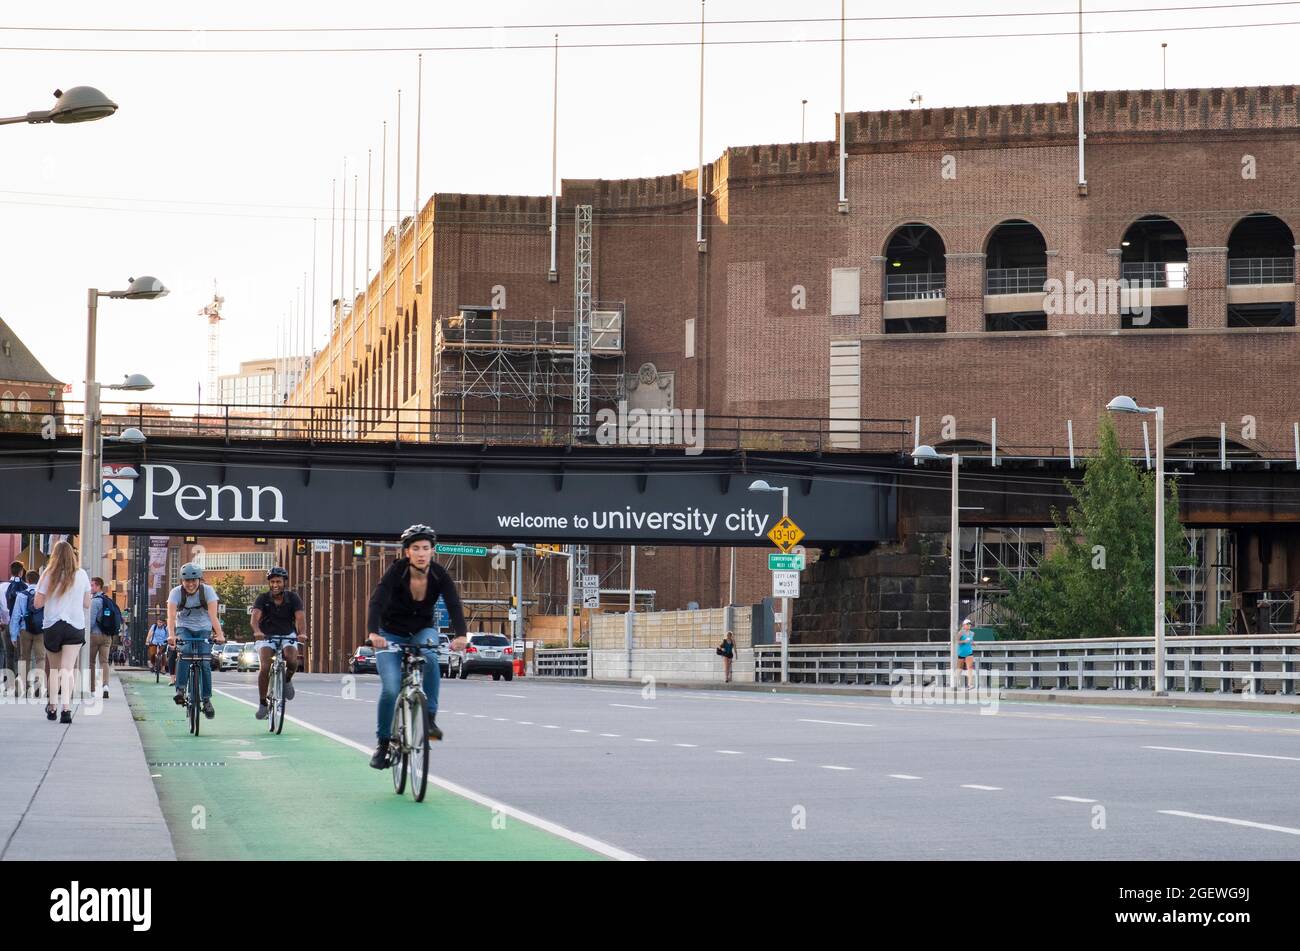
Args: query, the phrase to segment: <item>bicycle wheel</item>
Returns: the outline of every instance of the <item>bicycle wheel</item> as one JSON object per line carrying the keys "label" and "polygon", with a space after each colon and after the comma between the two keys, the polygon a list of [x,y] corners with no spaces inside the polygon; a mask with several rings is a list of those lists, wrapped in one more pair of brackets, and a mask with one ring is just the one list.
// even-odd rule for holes
{"label": "bicycle wheel", "polygon": [[189,693],[187,699],[187,707],[190,724],[190,732],[197,737],[200,732],[200,724],[201,710],[199,697],[201,679],[198,668],[198,661],[191,661],[189,681]]}
{"label": "bicycle wheel", "polygon": [[282,664],[276,664],[272,669],[271,675],[270,716],[270,731],[274,734],[280,734],[283,729],[285,705],[283,683],[284,668]]}
{"label": "bicycle wheel", "polygon": [[427,786],[430,747],[427,724],[427,711],[425,699],[422,693],[414,693],[410,700],[409,718],[410,740],[410,770],[411,794],[416,802],[423,802]]}
{"label": "bicycle wheel", "polygon": [[395,792],[399,795],[403,793],[406,785],[408,761],[407,750],[408,745],[405,703],[404,698],[399,695],[395,709],[392,727],[391,766]]}

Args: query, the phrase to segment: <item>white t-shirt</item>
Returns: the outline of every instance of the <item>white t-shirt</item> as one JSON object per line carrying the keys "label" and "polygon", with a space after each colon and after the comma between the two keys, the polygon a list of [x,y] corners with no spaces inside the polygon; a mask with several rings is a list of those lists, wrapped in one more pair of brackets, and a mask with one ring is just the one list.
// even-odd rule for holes
{"label": "white t-shirt", "polygon": [[90,581],[85,569],[77,569],[73,582],[64,592],[56,596],[49,596],[50,576],[48,572],[42,576],[37,586],[37,593],[47,596],[44,604],[43,629],[48,629],[58,621],[64,621],[76,628],[84,630],[86,626],[86,611],[85,604],[90,592]]}

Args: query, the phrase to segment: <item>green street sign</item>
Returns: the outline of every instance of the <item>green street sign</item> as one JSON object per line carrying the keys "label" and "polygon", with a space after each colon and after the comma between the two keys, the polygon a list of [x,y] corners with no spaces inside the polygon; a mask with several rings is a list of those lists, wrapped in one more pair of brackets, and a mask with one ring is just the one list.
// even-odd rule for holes
{"label": "green street sign", "polygon": [[805,554],[785,554],[769,553],[769,569],[773,571],[800,571],[805,569]]}
{"label": "green street sign", "polygon": [[434,551],[438,554],[476,556],[486,556],[489,550],[485,547],[465,545],[443,544],[437,544]]}

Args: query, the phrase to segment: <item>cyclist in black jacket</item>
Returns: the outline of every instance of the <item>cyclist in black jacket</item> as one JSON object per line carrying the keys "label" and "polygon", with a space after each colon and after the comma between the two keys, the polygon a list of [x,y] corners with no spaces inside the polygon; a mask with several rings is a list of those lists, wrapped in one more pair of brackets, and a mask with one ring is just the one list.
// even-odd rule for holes
{"label": "cyclist in black jacket", "polygon": [[428,727],[430,740],[441,740],[443,735],[435,721],[439,692],[438,633],[434,625],[434,612],[439,595],[443,598],[455,633],[451,645],[452,650],[464,650],[467,628],[458,589],[445,568],[433,560],[436,532],[426,525],[416,524],[405,530],[400,537],[404,555],[392,564],[380,580],[369,602],[367,637],[376,651],[376,667],[381,680],[381,692],[377,707],[377,748],[369,764],[376,769],[388,768],[391,724],[401,683],[401,662],[397,651],[388,649],[390,643],[422,647],[425,660],[423,688],[428,700]]}

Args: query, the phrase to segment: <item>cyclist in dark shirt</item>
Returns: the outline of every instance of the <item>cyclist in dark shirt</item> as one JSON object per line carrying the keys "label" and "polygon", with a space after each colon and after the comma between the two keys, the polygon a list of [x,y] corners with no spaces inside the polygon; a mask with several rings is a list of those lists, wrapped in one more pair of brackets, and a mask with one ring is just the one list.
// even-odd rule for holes
{"label": "cyclist in dark shirt", "polygon": [[428,700],[428,727],[430,740],[441,740],[443,735],[435,721],[439,692],[438,633],[434,625],[434,609],[440,595],[444,600],[455,635],[451,643],[452,650],[464,650],[467,628],[458,589],[445,568],[433,560],[436,532],[427,525],[417,524],[405,529],[400,538],[404,555],[392,564],[380,580],[370,600],[367,627],[370,643],[376,650],[376,665],[381,681],[381,692],[377,707],[377,748],[369,764],[376,769],[388,768],[391,725],[401,682],[401,658],[389,644],[419,646],[426,660],[423,688]]}
{"label": "cyclist in dark shirt", "polygon": [[286,590],[289,575],[285,568],[278,566],[269,569],[267,576],[269,591],[261,593],[253,604],[252,625],[260,660],[258,683],[259,693],[259,706],[255,714],[257,719],[265,719],[269,712],[267,696],[273,647],[270,637],[289,637],[283,643],[286,668],[284,687],[284,698],[291,701],[296,695],[291,681],[297,669],[298,655],[297,643],[308,641],[303,603],[296,593]]}

